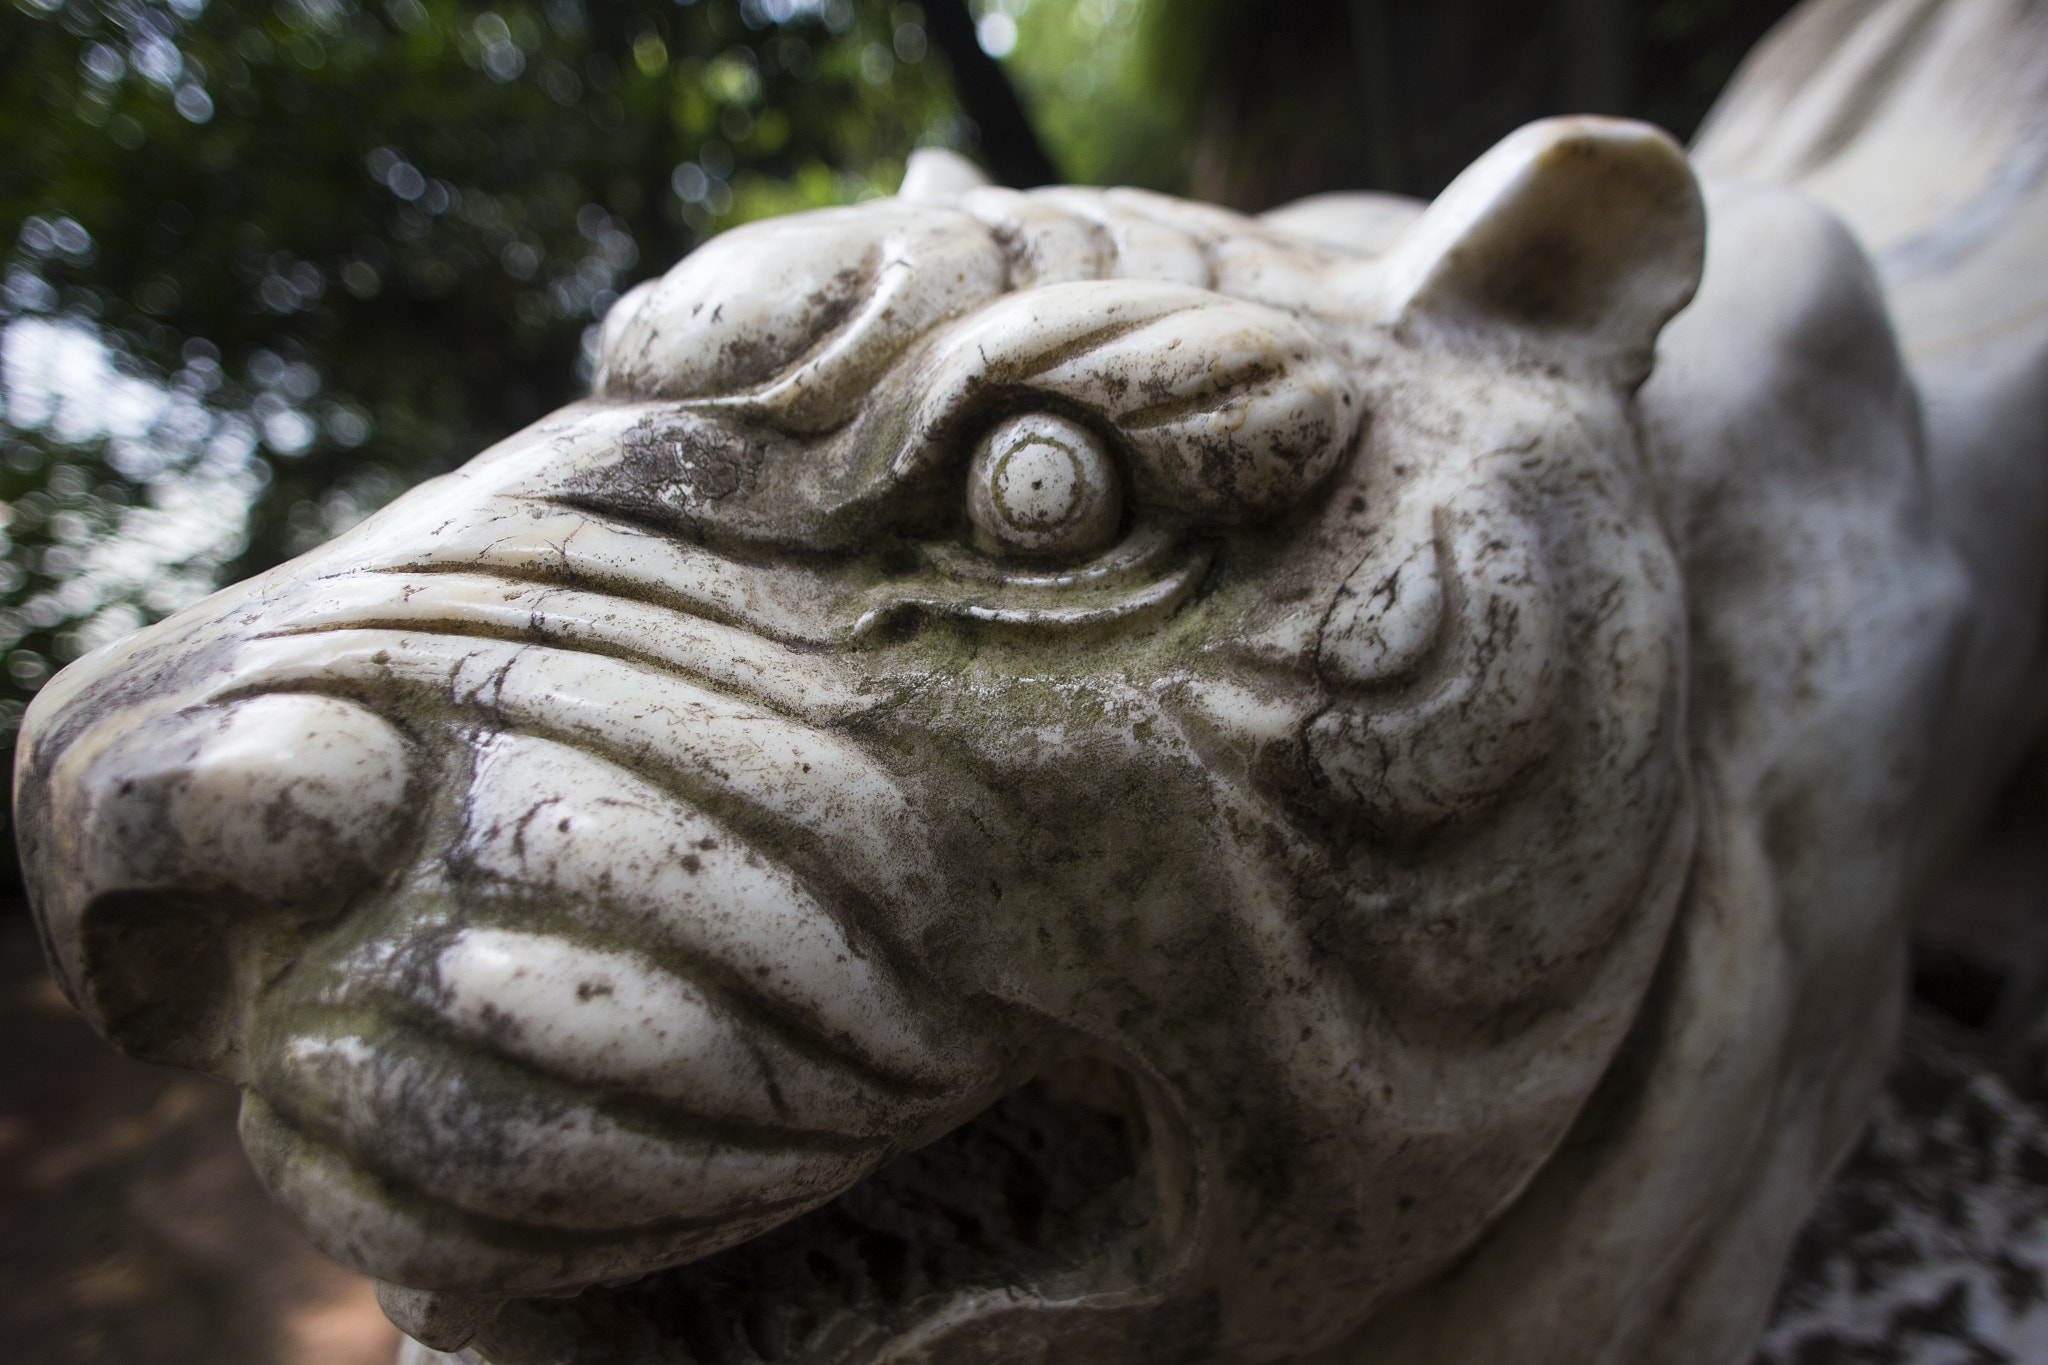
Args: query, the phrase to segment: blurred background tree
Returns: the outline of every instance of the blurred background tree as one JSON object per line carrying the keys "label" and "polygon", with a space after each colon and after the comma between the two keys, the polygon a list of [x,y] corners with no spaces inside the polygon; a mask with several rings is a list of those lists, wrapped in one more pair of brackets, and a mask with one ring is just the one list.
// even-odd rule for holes
{"label": "blurred background tree", "polygon": [[1254,211],[1322,190],[1362,187],[1429,197],[1507,132],[1536,117],[1571,111],[1644,117],[1687,139],[1748,50],[1792,7],[1793,0],[1173,0],[976,0],[982,31],[1001,50],[1064,177],[1082,182],[1142,184]]}
{"label": "blurred background tree", "polygon": [[[580,392],[598,320],[621,292],[727,226],[762,216],[892,192],[915,146],[960,147],[1010,183],[1134,183],[1256,210],[1319,189],[1366,187],[1429,195],[1499,136],[1530,118],[1567,109],[1637,114],[1688,135],[1738,60],[1791,0],[926,0],[57,0],[0,0],[0,617],[0,743],[51,671],[81,653],[336,534],[420,479],[442,471]],[[0,897],[13,882],[11,837],[0,846]]]}

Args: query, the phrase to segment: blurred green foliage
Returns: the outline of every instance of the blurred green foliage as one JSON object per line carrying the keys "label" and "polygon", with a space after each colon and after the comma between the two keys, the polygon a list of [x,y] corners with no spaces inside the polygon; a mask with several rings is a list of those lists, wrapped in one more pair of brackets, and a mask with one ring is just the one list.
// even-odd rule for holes
{"label": "blurred green foliage", "polygon": [[1016,37],[1005,63],[1064,179],[1075,183],[1141,186],[1185,194],[1187,188],[1187,155],[1197,97],[1178,80],[1169,51],[1189,12],[1208,0],[985,0],[979,6],[983,23],[1009,21]]}

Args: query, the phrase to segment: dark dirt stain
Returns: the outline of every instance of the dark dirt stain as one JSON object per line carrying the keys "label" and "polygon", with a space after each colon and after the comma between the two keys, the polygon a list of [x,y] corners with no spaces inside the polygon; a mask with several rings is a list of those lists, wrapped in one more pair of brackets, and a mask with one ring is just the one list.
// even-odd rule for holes
{"label": "dark dirt stain", "polygon": [[559,501],[595,512],[688,529],[727,499],[743,499],[755,490],[774,443],[767,435],[686,414],[674,414],[660,418],[650,417],[624,435],[618,459],[564,482]]}

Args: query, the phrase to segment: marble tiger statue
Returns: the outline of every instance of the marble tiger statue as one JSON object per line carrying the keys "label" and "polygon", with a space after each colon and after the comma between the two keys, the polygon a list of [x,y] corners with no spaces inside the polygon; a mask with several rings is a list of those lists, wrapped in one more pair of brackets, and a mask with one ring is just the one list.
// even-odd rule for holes
{"label": "marble tiger statue", "polygon": [[1623,120],[1550,119],[1507,137],[1431,204],[1339,195],[1254,218],[1133,190],[994,188],[944,153],[920,157],[897,198],[736,228],[624,297],[606,321],[594,391],[311,553],[81,660],[44,687],[26,718],[15,779],[20,841],[49,958],[71,998],[121,1048],[236,1082],[245,1145],[263,1181],[329,1255],[378,1279],[385,1309],[420,1343],[502,1365],[1238,1362],[1732,1365],[1753,1351],[1792,1238],[1869,1115],[1897,1037],[1905,909],[1984,804],[2036,709],[2043,595],[2043,198],[2039,190],[2041,23],[2023,4],[1820,4],[1758,57],[1690,160],[1664,133]]}

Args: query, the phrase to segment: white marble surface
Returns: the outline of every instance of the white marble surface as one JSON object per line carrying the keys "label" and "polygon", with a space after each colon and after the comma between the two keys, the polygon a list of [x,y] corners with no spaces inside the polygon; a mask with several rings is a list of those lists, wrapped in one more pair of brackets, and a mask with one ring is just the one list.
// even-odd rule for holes
{"label": "white marble surface", "polygon": [[[1976,801],[2000,775],[1990,746],[1952,740],[1964,697],[2021,714],[2020,671],[1972,649],[1972,622],[2041,609],[2032,581],[1989,582],[1943,511],[1885,290],[1852,233],[1795,189],[1698,183],[1681,148],[1641,124],[1567,118],[1514,133],[1429,206],[1336,196],[1258,220],[1131,190],[1002,191],[928,155],[895,200],[737,228],[622,300],[607,323],[596,391],[306,556],[82,661],[46,687],[26,721],[16,798],[37,909],[66,989],[117,1043],[242,1082],[244,1139],[263,1179],[331,1255],[383,1280],[386,1311],[425,1343],[528,1362],[1059,1360],[1725,1362],[1751,1349],[1798,1226],[1869,1114],[1897,1029],[1903,914],[1943,843],[1930,801]],[[2040,501],[2014,497],[1987,538],[2039,536]]]}

